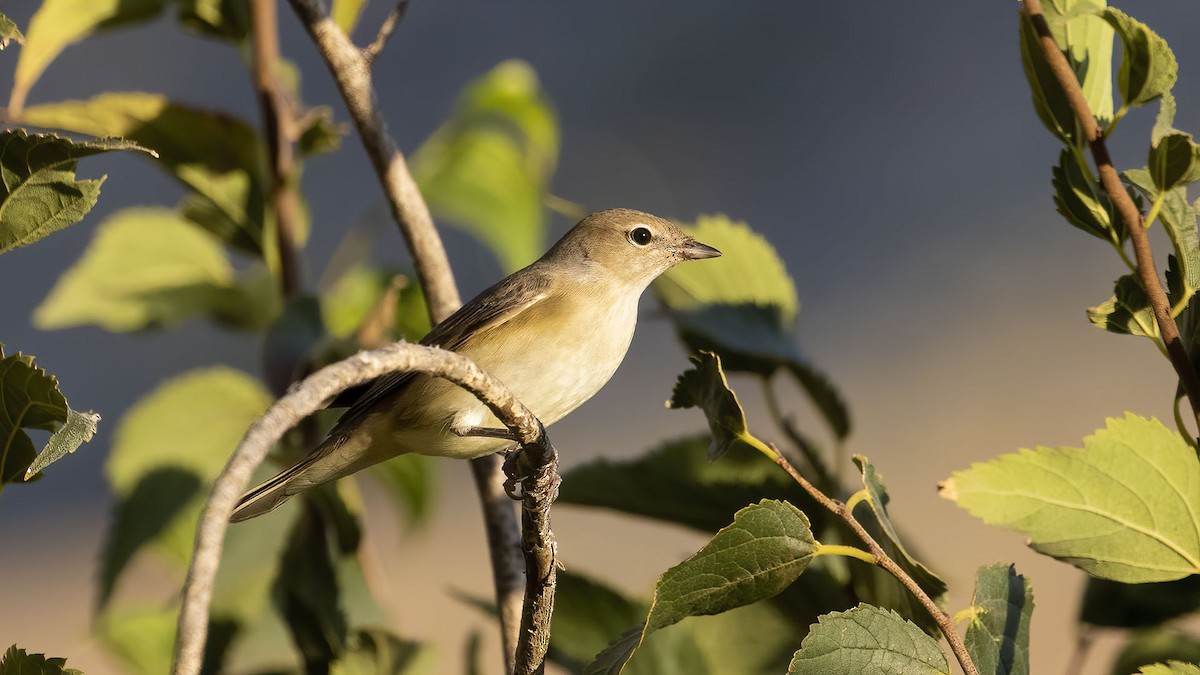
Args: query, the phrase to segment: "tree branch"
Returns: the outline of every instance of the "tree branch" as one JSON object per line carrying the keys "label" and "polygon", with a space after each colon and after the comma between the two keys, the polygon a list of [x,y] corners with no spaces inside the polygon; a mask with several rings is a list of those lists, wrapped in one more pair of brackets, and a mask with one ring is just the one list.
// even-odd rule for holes
{"label": "tree branch", "polygon": [[430,311],[435,323],[449,316],[461,303],[444,248],[435,228],[428,207],[424,201],[402,155],[387,130],[382,114],[377,106],[370,70],[370,63],[363,51],[354,45],[317,0],[289,0],[328,66],[341,93],[367,153],[382,182],[390,207],[412,255],[418,278],[428,298]]}
{"label": "tree branch", "polygon": [[522,537],[521,542],[527,577],[514,665],[511,671],[514,675],[532,675],[542,673],[551,635],[550,630],[556,589],[557,547],[550,526],[550,507],[557,497],[561,480],[557,470],[558,454],[543,433],[543,442],[524,445],[515,459],[513,477],[520,477],[524,495],[522,502]]}
{"label": "tree branch", "polygon": [[252,48],[252,66],[254,85],[263,117],[264,133],[267,139],[271,181],[271,195],[275,216],[275,231],[279,262],[279,281],[282,293],[285,298],[299,293],[301,282],[296,237],[299,206],[294,184],[295,170],[293,147],[297,124],[293,108],[281,87],[278,75],[280,58],[275,0],[251,0]]}
{"label": "tree branch", "polygon": [[1100,180],[1109,198],[1116,207],[1127,227],[1134,250],[1138,277],[1149,301],[1170,360],[1185,390],[1197,424],[1200,429],[1200,379],[1182,343],[1178,327],[1171,313],[1170,303],[1160,281],[1149,240],[1139,211],[1122,184],[1110,157],[1103,133],[1087,103],[1077,78],[1053,37],[1041,8],[1040,0],[1024,0],[1024,9],[1033,23],[1043,55],[1066,97],[1071,108],[1081,125],[1083,135],[1087,139]]}
{"label": "tree branch", "polygon": [[775,462],[795,480],[804,490],[825,508],[845,522],[864,544],[875,558],[875,562],[900,582],[918,601],[936,622],[966,675],[979,675],[961,637],[958,633],[950,616],[939,607],[910,575],[896,563],[858,521],[843,502],[828,497],[800,474],[774,445],[768,444],[769,449],[775,454]]}
{"label": "tree branch", "polygon": [[285,432],[322,407],[337,393],[390,372],[415,371],[445,378],[468,390],[487,406],[526,448],[540,456],[541,446],[550,447],[540,422],[507,388],[464,356],[437,348],[405,343],[397,343],[380,349],[363,352],[319,370],[295,385],[269,408],[247,431],[214,484],[197,526],[194,551],[185,581],[177,632],[175,656],[172,672],[176,675],[196,675],[201,669],[214,583],[230,515],[254,471]]}

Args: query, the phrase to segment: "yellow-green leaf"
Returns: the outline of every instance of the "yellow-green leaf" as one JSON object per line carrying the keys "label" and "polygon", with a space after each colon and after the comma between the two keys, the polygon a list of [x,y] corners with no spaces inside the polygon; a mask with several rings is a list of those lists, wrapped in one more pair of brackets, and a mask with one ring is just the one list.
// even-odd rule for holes
{"label": "yellow-green leaf", "polygon": [[217,312],[225,303],[234,281],[233,269],[218,241],[169,209],[144,207],[119,211],[98,226],[96,235],[79,261],[64,273],[48,296],[35,311],[34,320],[39,327],[49,329],[89,324],[98,325],[112,331],[128,331],[173,324],[191,315]]}
{"label": "yellow-green leaf", "polygon": [[1128,414],[1124,418],[1107,420],[1107,427],[1084,439],[1084,448],[1044,447],[1003,456],[956,473],[942,485],[941,494],[986,522],[1026,533],[1031,548],[1079,567],[1093,576],[1128,583],[1167,582],[1200,572],[1200,461],[1185,439],[1156,420]]}

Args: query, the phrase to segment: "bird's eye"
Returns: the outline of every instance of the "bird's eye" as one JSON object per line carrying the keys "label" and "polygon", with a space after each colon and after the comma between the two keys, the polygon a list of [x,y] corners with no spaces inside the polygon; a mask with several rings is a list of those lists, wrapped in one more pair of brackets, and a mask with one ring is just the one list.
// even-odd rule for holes
{"label": "bird's eye", "polygon": [[652,233],[648,228],[640,226],[633,229],[630,233],[630,238],[636,245],[643,246],[649,244],[652,239]]}

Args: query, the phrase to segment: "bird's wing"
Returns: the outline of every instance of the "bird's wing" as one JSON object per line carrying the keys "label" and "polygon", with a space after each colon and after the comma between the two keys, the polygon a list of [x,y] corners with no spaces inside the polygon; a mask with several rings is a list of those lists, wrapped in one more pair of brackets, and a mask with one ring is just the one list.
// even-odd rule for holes
{"label": "bird's wing", "polygon": [[[419,342],[424,345],[433,346],[455,351],[472,336],[505,323],[549,297],[550,279],[533,269],[526,269],[521,275],[508,277],[481,293],[435,327]],[[350,405],[349,409],[344,413],[330,433],[334,435],[340,430],[348,428],[364,416],[375,404],[400,390],[418,374],[409,372],[398,372],[382,376],[359,387],[348,390],[334,400],[332,407]]]}

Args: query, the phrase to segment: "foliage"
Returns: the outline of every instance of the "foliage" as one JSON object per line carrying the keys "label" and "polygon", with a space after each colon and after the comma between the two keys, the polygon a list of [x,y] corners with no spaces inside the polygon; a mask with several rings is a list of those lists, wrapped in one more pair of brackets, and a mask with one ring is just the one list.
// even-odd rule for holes
{"label": "foliage", "polygon": [[[147,92],[101,92],[88,99],[26,104],[27,95],[58,54],[81,39],[176,11],[182,27],[246,54],[250,27],[245,4],[223,0],[98,0],[83,8],[71,0],[44,0],[25,33],[0,14],[0,45],[23,42],[7,113],[14,122],[102,138],[88,141],[9,128],[0,140],[0,254],[82,220],[97,200],[102,179],[76,179],[77,159],[119,149],[142,154],[186,191],[180,203],[119,210],[100,223],[82,257],[62,274],[33,317],[46,330],[90,325],[121,333],[179,330],[191,319],[213,323],[262,348],[261,377],[215,365],[180,374],[157,385],[119,419],[104,473],[116,499],[102,554],[95,622],[96,635],[130,672],[162,672],[169,667],[177,601],[149,603],[123,591],[126,573],[136,558],[157,564],[175,587],[182,584],[201,504],[230,450],[275,396],[303,375],[361,348],[421,336],[429,329],[422,291],[405,270],[382,268],[360,255],[332,264],[319,289],[291,287],[282,273],[287,260],[302,258],[309,224],[299,180],[303,162],[338,149],[341,133],[329,108],[303,106],[298,72],[288,66],[285,85],[302,115],[289,140],[296,154],[292,175],[275,185],[266,141],[251,121]],[[684,229],[725,253],[722,259],[678,267],[654,283],[654,291],[691,359],[670,393],[669,408],[699,408],[709,427],[624,461],[598,460],[567,473],[560,499],[691,528],[712,536],[707,544],[663,573],[647,599],[618,592],[604,579],[561,573],[549,657],[570,672],[605,673],[950,673],[950,660],[935,639],[948,588],[894,523],[882,474],[866,457],[854,454],[855,482],[843,483],[852,418],[840,391],[797,347],[798,292],[779,254],[747,224],[723,215],[700,215]],[[1135,628],[1113,672],[1195,673],[1196,639],[1162,624],[1199,609],[1200,473],[1191,432],[1129,413],[1074,447],[1025,449],[955,473],[941,493],[984,521],[1020,530],[1035,550],[1075,565],[1093,577],[1080,615],[1086,624]],[[393,634],[361,567],[362,502],[352,481],[311,490],[270,517],[235,526],[224,546],[205,657],[208,672],[422,673],[437,670],[433,648]],[[465,85],[447,120],[412,153],[412,172],[431,211],[477,238],[510,272],[544,251],[560,137],[554,105],[529,63],[507,59]],[[1177,63],[1165,41],[1146,25],[1099,0],[1045,0],[1046,21],[1107,138],[1131,108],[1158,102],[1145,165],[1121,171],[1122,188],[1144,212],[1145,226],[1161,223],[1172,248],[1164,277],[1186,349],[1200,357],[1200,237],[1188,186],[1200,178],[1200,145],[1175,126]],[[1063,145],[1052,171],[1053,203],[1067,223],[1109,245],[1124,265],[1111,298],[1088,310],[1090,322],[1112,332],[1142,336],[1166,349],[1146,288],[1125,246],[1141,223],[1125,223],[1087,158],[1088,140],[1041,51],[1037,24],[1022,12],[1017,44],[1037,117]],[[98,416],[70,409],[55,380],[26,356],[0,354],[0,483],[24,482],[92,437]],[[979,568],[970,605],[957,612],[969,656],[982,673],[1028,674],[1033,591],[1027,579],[1004,563]],[[806,394],[832,448],[821,445],[773,405],[770,426],[752,430],[735,388],[747,376],[769,395],[780,374]],[[431,511],[437,473],[424,457],[402,457],[371,469],[407,523],[420,524]],[[288,434],[273,454],[285,464],[309,449],[331,421],[323,414]],[[12,648],[0,663],[0,672],[66,672],[62,662]],[[341,31],[353,31],[366,2],[335,0],[331,16]],[[289,192],[300,208],[288,224],[271,197],[277,189]],[[881,564],[884,557],[915,582],[916,597]],[[1118,38],[1122,47],[1114,111],[1113,51]],[[37,454],[29,430],[51,434]],[[293,226],[294,251],[278,234]]]}
{"label": "foliage", "polygon": [[66,659],[54,657],[48,658],[43,654],[28,654],[25,650],[13,645],[0,658],[0,675],[83,675],[81,670],[65,667]]}

